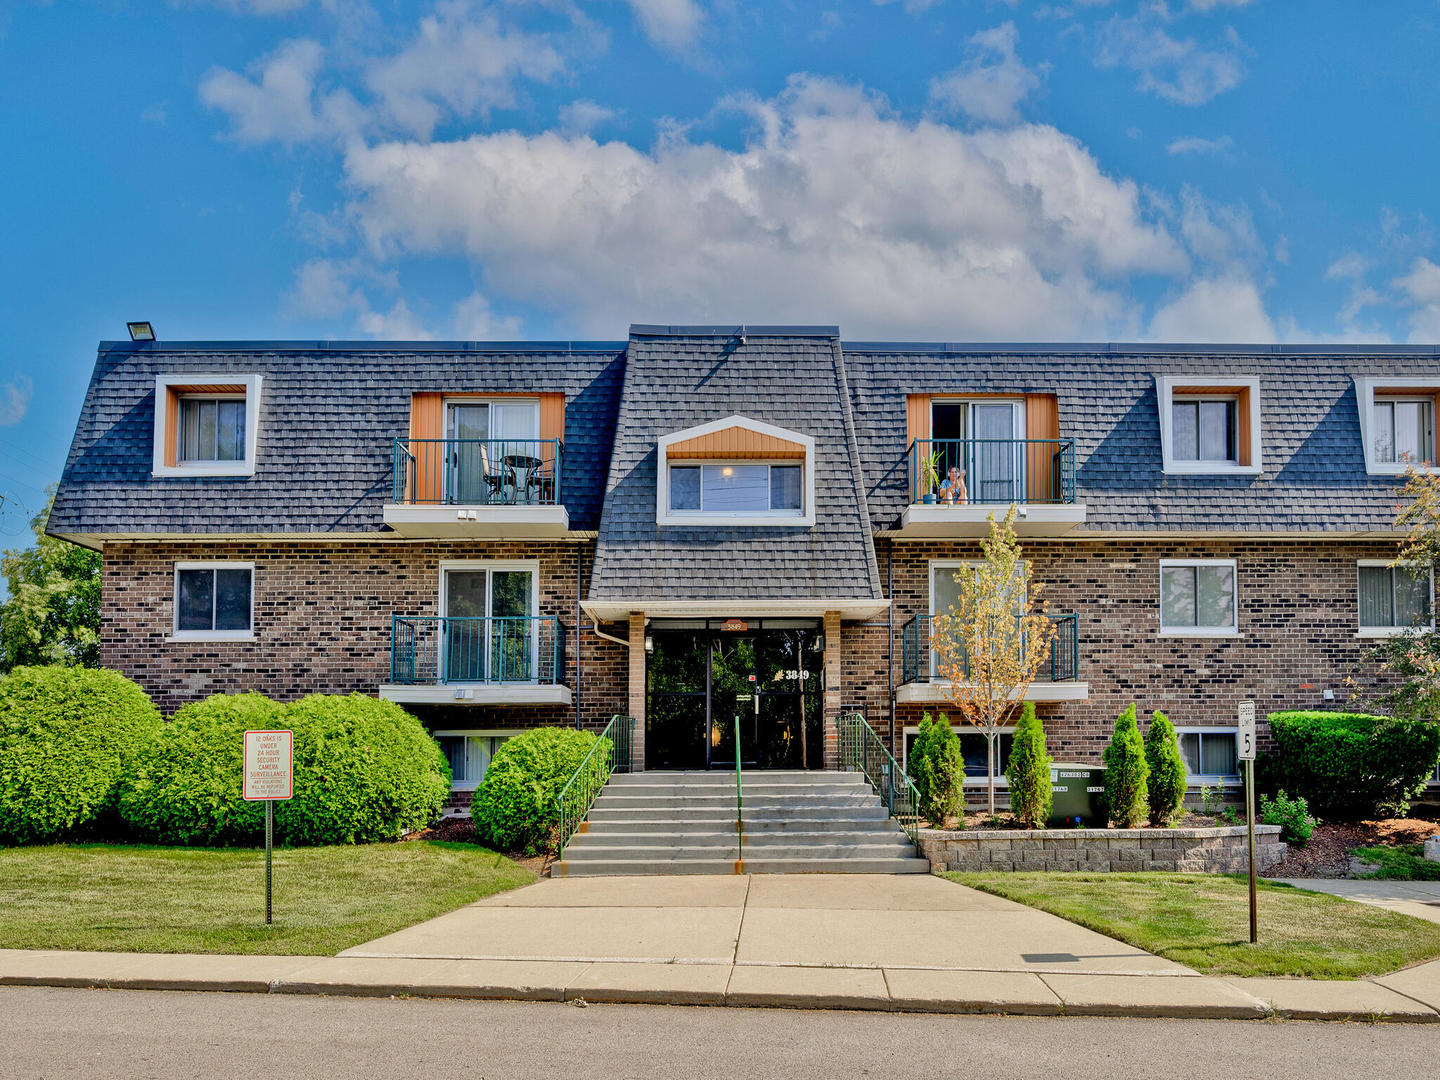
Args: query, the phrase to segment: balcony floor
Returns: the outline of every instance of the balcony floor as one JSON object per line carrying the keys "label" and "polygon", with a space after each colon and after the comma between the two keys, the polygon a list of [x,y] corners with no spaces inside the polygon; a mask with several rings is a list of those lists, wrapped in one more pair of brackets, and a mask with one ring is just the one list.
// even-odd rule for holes
{"label": "balcony floor", "polygon": [[[1037,680],[1030,685],[1022,700],[1039,703],[1089,700],[1088,682],[1078,681],[1050,682]],[[896,704],[924,704],[949,702],[945,691],[950,685],[948,681],[939,679],[927,682],[909,682],[898,687],[896,693]]]}
{"label": "balcony floor", "polygon": [[[992,514],[998,519],[1003,518],[1009,505],[971,503],[958,506],[951,505],[918,503],[907,506],[902,516],[898,534],[908,538],[937,538],[983,536],[988,534],[987,517]],[[1046,504],[1022,504],[1014,526],[1018,536],[1063,536],[1086,521],[1086,506],[1082,504]]]}
{"label": "balcony floor", "polygon": [[571,687],[561,684],[517,683],[464,684],[381,684],[378,689],[380,699],[403,704],[441,704],[462,706],[477,705],[551,705],[570,706],[574,702]]}
{"label": "balcony floor", "polygon": [[569,531],[568,512],[563,505],[482,504],[474,505],[440,504],[390,504],[383,506],[383,521],[400,536],[432,538],[476,538],[553,539],[565,537]]}

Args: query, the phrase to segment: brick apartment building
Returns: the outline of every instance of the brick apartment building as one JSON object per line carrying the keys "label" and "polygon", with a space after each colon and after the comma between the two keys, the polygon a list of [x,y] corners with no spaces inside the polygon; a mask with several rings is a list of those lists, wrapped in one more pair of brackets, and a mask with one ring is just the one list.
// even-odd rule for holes
{"label": "brick apartment building", "polygon": [[[1008,346],[842,342],[835,327],[633,327],[626,342],[501,343],[102,343],[49,524],[50,534],[104,551],[102,661],[139,681],[166,710],[214,692],[253,689],[284,699],[318,691],[379,694],[417,713],[447,748],[460,792],[474,787],[500,739],[537,724],[601,726],[616,712],[636,716],[636,764],[650,769],[723,767],[739,746],[747,767],[821,768],[833,759],[833,718],[858,706],[899,757],[924,710],[946,708],[929,647],[929,618],[948,604],[956,569],[976,558],[987,515],[1017,504],[1023,551],[1058,624],[1050,662],[1031,690],[1058,760],[1096,761],[1117,712],[1132,701],[1174,719],[1196,784],[1222,782],[1235,773],[1234,705],[1250,697],[1264,710],[1344,706],[1348,678],[1375,679],[1362,654],[1375,638],[1431,617],[1433,584],[1393,567],[1395,490],[1408,460],[1435,461],[1440,350],[1427,347]],[[926,476],[960,470],[965,495],[947,502]],[[983,742],[965,740],[971,782],[984,783]]]}

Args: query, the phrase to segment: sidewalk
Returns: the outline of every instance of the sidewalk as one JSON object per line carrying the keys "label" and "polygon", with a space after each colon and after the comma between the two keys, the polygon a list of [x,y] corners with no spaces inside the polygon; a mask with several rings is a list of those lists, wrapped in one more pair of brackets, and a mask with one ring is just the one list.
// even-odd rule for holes
{"label": "sidewalk", "polygon": [[555,879],[497,896],[331,957],[290,957],[0,951],[0,984],[377,996],[409,996],[917,1011],[1172,1017],[1440,1020],[1440,960],[1373,980],[1350,982],[1212,978],[1033,909],[927,876],[795,876]]}
{"label": "sidewalk", "polygon": [[1357,902],[1377,906],[1440,924],[1440,881],[1398,881],[1342,879],[1274,879],[1298,888],[1327,893]]}

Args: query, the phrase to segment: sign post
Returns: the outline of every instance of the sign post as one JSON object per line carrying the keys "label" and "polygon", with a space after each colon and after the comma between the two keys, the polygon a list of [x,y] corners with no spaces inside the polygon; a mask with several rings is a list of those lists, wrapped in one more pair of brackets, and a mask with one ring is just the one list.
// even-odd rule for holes
{"label": "sign post", "polygon": [[1237,755],[1245,765],[1245,791],[1247,822],[1247,841],[1249,876],[1249,915],[1250,943],[1258,943],[1257,897],[1255,847],[1254,763],[1256,754],[1256,710],[1254,701],[1241,701],[1238,707]]}
{"label": "sign post", "polygon": [[249,730],[244,733],[243,799],[250,801],[265,801],[265,923],[272,924],[272,883],[273,803],[278,800],[289,800],[293,793],[293,732],[286,730]]}

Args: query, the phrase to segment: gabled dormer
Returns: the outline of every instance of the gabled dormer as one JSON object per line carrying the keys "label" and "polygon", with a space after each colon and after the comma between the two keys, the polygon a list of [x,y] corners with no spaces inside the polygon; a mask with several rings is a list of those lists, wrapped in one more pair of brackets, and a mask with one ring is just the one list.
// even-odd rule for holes
{"label": "gabled dormer", "polygon": [[657,445],[656,521],[661,526],[730,526],[809,527],[815,524],[815,441],[809,435],[736,415],[663,435]]}

